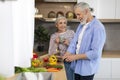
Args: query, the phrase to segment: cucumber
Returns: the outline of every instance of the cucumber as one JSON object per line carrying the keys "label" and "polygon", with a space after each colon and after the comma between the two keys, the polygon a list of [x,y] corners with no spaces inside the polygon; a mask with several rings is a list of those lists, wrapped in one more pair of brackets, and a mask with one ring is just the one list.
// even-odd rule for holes
{"label": "cucumber", "polygon": [[63,66],[59,64],[55,65],[46,64],[46,66],[44,67],[49,68],[53,68],[62,69],[63,67]]}

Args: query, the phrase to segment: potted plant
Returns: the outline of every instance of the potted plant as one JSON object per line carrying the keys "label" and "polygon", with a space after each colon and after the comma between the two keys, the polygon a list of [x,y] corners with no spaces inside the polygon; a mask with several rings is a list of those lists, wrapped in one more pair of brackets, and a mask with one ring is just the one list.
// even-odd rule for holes
{"label": "potted plant", "polygon": [[34,39],[34,44],[37,43],[38,44],[37,49],[39,51],[44,51],[45,43],[49,41],[50,37],[50,36],[47,29],[43,26],[41,25],[37,25],[35,29],[35,30],[34,34],[35,32]]}

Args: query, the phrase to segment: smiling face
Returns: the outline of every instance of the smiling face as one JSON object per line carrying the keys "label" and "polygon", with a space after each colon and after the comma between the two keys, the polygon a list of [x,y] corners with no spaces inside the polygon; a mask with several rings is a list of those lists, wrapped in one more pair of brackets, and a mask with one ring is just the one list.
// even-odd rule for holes
{"label": "smiling face", "polygon": [[86,24],[88,16],[87,18],[87,10],[81,10],[80,8],[76,8],[74,11],[76,16],[77,16],[77,18],[80,22],[82,24]]}
{"label": "smiling face", "polygon": [[67,23],[66,19],[60,19],[56,24],[56,26],[58,30],[58,32],[65,32],[66,31]]}

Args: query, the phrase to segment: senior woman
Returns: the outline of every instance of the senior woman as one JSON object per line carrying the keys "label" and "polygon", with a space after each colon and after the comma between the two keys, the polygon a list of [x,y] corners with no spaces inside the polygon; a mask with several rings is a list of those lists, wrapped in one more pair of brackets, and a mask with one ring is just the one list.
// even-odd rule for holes
{"label": "senior woman", "polygon": [[[55,25],[57,29],[57,31],[53,34],[51,35],[49,47],[49,54],[52,55],[50,54],[55,54],[59,52],[59,55],[62,57],[66,51],[68,47],[70,42],[72,39],[74,35],[74,31],[72,30],[68,30],[67,27],[67,19],[65,17],[61,16],[57,18],[55,24]],[[73,80],[73,76],[74,74],[70,67],[71,62],[70,64],[70,62],[66,62],[64,61],[65,68],[66,72],[67,80]]]}

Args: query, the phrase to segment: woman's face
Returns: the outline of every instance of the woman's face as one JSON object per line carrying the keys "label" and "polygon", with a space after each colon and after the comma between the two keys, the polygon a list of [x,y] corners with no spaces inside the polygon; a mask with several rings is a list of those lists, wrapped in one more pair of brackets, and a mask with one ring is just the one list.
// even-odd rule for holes
{"label": "woman's face", "polygon": [[57,23],[56,26],[58,30],[58,32],[62,32],[66,31],[67,23],[68,22],[64,19],[60,19]]}

